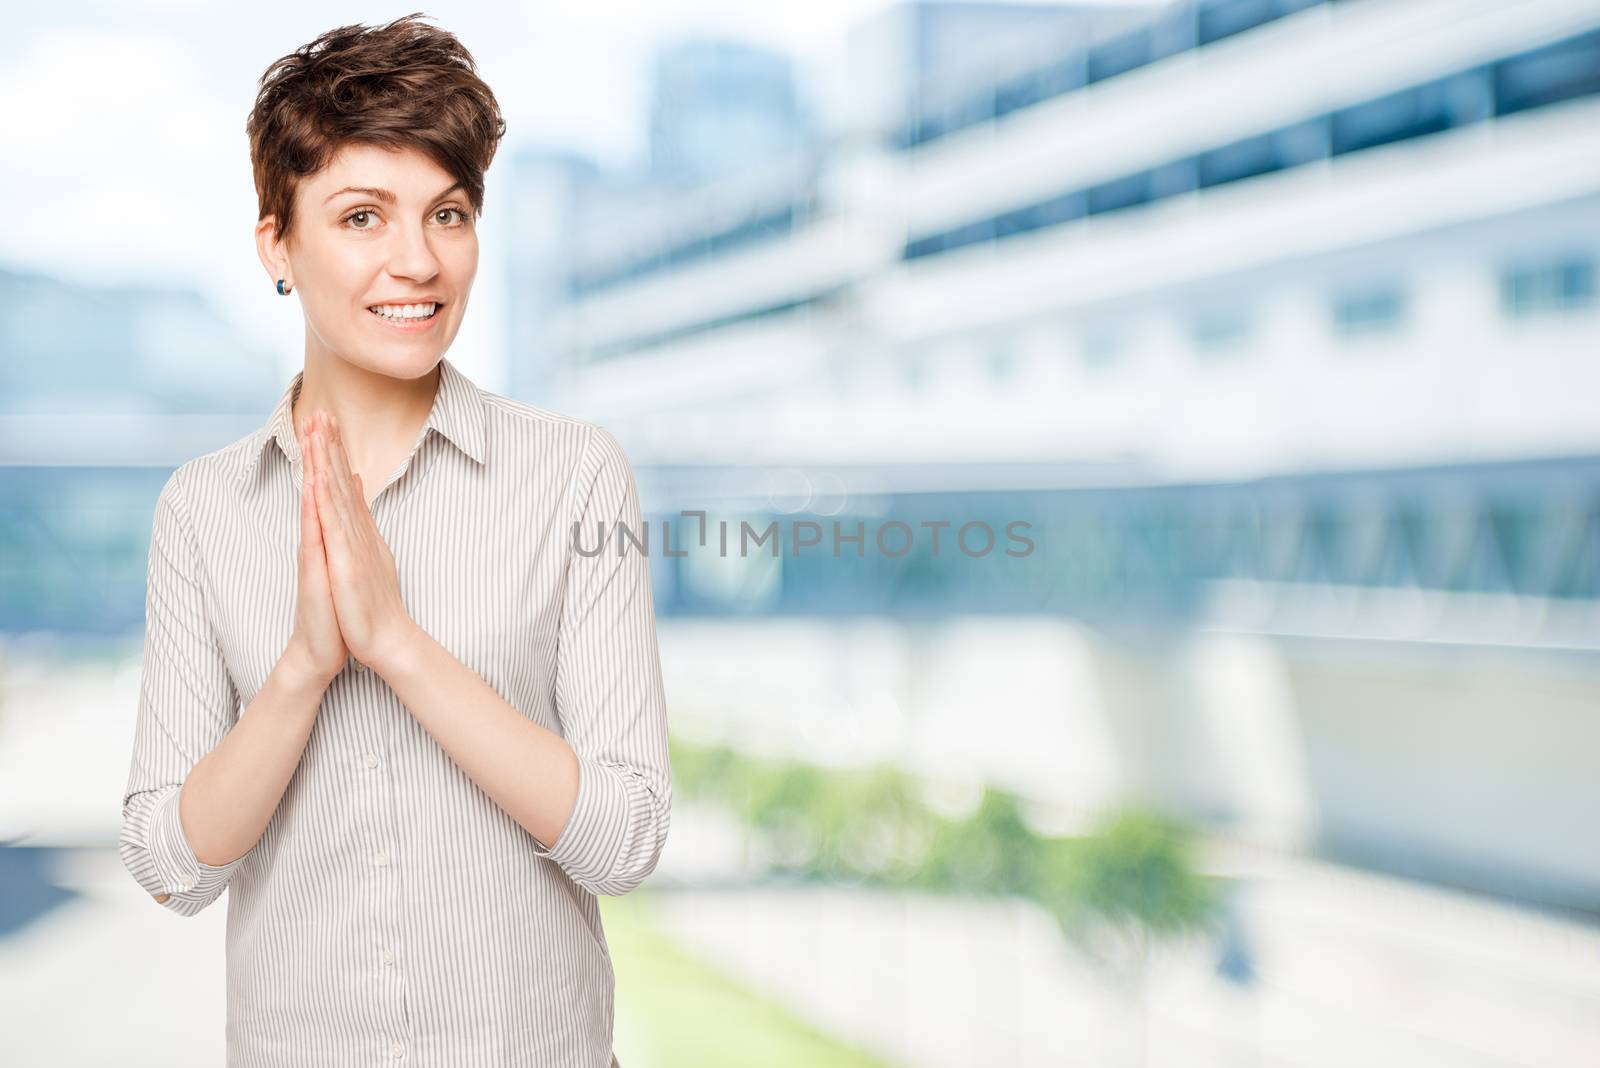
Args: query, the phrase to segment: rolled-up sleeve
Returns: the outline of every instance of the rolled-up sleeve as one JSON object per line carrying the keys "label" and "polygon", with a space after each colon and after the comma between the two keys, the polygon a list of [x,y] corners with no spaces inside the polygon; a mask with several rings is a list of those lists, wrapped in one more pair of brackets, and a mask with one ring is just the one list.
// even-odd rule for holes
{"label": "rolled-up sleeve", "polygon": [[[620,896],[634,889],[654,870],[664,846],[670,822],[671,784],[666,711],[647,555],[629,536],[646,545],[637,488],[631,467],[616,437],[598,425],[592,431],[574,482],[577,534],[567,526],[567,571],[558,636],[555,700],[563,735],[579,759],[579,781],[575,804],[566,826],[551,848],[534,841],[534,852],[559,864],[575,882],[595,893]],[[603,531],[603,551],[593,552]]]}
{"label": "rolled-up sleeve", "polygon": [[198,550],[182,490],[181,467],[165,484],[157,500],[152,528],[147,577],[146,630],[131,770],[124,795],[119,850],[124,863],[139,885],[170,911],[191,917],[216,900],[248,853],[221,866],[201,862],[186,839],[179,817],[180,793],[190,771],[237,723],[238,699],[206,611],[198,567]]}

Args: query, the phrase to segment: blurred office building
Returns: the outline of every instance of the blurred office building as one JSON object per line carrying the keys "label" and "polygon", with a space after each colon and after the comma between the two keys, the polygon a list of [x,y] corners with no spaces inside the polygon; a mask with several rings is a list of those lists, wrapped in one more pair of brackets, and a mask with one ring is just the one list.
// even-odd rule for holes
{"label": "blurred office building", "polygon": [[[1249,913],[1262,989],[1279,998],[1284,1063],[1555,1064],[1600,1057],[1600,984],[1589,956],[1600,911],[1600,787],[1591,758],[1600,748],[1600,360],[1600,6],[1590,0],[1204,0],[1136,6],[905,3],[864,20],[848,37],[844,101],[801,146],[687,184],[622,186],[570,159],[520,158],[518,216],[545,221],[518,244],[519,308],[512,365],[540,402],[613,427],[637,464],[648,509],[663,518],[691,508],[737,523],[795,519],[876,524],[1029,520],[1038,551],[1023,559],[909,552],[717,553],[651,559],[684,715],[740,738],[785,736],[796,752],[887,756],[931,774],[967,769],[1070,814],[1136,796],[1183,814],[1261,865],[1259,887],[1319,886],[1311,864],[1374,879],[1373,887]],[[818,725],[819,680],[836,680],[851,722]]]}
{"label": "blurred office building", "polygon": [[0,527],[0,635],[38,633],[97,642],[142,626],[151,505],[167,475],[179,464],[257,427],[282,388],[270,354],[241,337],[203,294],[185,288],[83,285],[31,273],[0,270],[0,281],[21,313],[0,320],[0,498],[6,503]]}
{"label": "blurred office building", "polygon": [[806,130],[791,61],[786,55],[736,41],[691,38],[662,49],[657,56],[650,119],[650,166],[652,180],[666,186],[691,186],[737,172],[774,154],[788,154],[805,142]]}

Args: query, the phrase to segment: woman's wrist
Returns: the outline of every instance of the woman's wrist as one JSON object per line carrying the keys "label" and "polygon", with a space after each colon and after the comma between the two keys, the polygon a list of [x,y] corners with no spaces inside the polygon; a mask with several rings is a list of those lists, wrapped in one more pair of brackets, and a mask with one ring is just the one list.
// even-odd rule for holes
{"label": "woman's wrist", "polygon": [[386,679],[403,672],[416,664],[423,650],[423,644],[430,637],[408,616],[389,631],[367,662],[368,666]]}
{"label": "woman's wrist", "polygon": [[284,673],[284,680],[292,689],[314,692],[320,695],[331,683],[332,677],[316,668],[308,651],[298,641],[291,639],[280,658],[275,670]]}

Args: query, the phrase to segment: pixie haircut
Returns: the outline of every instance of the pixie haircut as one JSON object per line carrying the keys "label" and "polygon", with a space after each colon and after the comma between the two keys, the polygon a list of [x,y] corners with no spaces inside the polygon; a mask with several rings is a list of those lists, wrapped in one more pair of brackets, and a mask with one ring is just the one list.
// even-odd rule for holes
{"label": "pixie haircut", "polygon": [[378,27],[351,25],[330,30],[299,49],[274,61],[261,77],[259,93],[246,124],[261,219],[274,216],[277,239],[287,241],[293,230],[295,192],[301,180],[319,173],[346,144],[368,144],[392,150],[416,148],[461,183],[476,218],[483,210],[484,177],[507,127],[492,91],[479,77],[472,56],[454,35],[416,20],[428,17],[416,12]]}

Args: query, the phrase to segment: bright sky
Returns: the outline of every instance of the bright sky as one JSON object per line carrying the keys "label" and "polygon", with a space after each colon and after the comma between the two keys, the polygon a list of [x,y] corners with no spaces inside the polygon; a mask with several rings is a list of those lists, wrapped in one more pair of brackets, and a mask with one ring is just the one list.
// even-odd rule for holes
{"label": "bright sky", "polygon": [[[248,336],[281,355],[284,368],[299,367],[303,346],[298,305],[276,296],[253,250],[256,205],[243,126],[263,70],[273,60],[338,24],[380,23],[415,10],[409,6],[291,1],[249,6],[173,0],[103,1],[76,5],[16,4],[0,42],[0,138],[7,166],[0,170],[0,190],[12,208],[10,225],[0,229],[0,264],[85,280],[130,280],[193,286],[211,295]],[[451,353],[496,389],[504,312],[503,251],[496,240],[497,183],[507,172],[499,163],[525,144],[577,148],[612,164],[632,163],[642,155],[650,53],[660,40],[697,30],[734,35],[789,50],[802,72],[822,73],[847,27],[890,0],[810,0],[805,4],[763,4],[740,0],[595,0],[525,3],[439,2],[423,12],[463,40],[508,119],[508,135],[489,174],[479,274],[466,323]]]}

